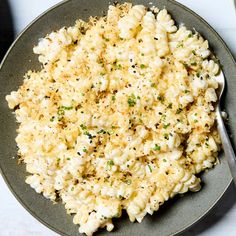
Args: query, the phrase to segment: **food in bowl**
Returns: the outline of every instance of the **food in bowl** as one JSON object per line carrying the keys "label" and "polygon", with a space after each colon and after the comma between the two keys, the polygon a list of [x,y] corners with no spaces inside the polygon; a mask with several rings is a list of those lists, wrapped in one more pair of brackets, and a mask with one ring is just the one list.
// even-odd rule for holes
{"label": "food in bowl", "polygon": [[177,27],[166,9],[148,9],[144,6],[125,4],[110,6],[106,17],[91,17],[87,23],[79,19],[73,27],[65,27],[49,34],[34,47],[34,53],[39,55],[38,59],[42,66],[41,71],[28,71],[20,88],[6,97],[9,107],[14,110],[19,127],[16,139],[19,150],[20,160],[26,164],[27,177],[26,182],[38,193],[55,202],[61,198],[68,213],[73,215],[73,222],[80,225],[79,232],[90,236],[101,227],[106,227],[109,232],[113,229],[112,219],[122,216],[122,210],[126,210],[130,220],[141,222],[146,214],[153,214],[164,202],[178,194],[200,190],[200,178],[195,175],[211,167],[216,163],[220,145],[220,141],[215,124],[214,104],[217,100],[216,90],[218,86],[215,76],[219,71],[219,67],[209,49],[208,42],[197,33],[187,29],[184,25]]}

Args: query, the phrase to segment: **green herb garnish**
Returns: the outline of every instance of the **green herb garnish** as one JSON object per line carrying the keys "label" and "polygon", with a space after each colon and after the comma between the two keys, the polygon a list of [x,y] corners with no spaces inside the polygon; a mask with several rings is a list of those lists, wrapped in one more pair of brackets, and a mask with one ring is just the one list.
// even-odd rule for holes
{"label": "green herb garnish", "polygon": [[182,47],[183,47],[183,43],[178,43],[177,48]]}
{"label": "green herb garnish", "polygon": [[87,128],[87,126],[83,124],[80,125],[80,126],[82,130],[86,130]]}
{"label": "green herb garnish", "polygon": [[166,124],[162,127],[165,129],[167,129],[170,125],[170,123]]}
{"label": "green herb garnish", "polygon": [[178,108],[176,112],[176,114],[180,114],[181,113],[183,109],[182,108]]}
{"label": "green herb garnish", "polygon": [[165,132],[164,137],[166,140],[169,140],[169,135],[170,134],[166,133]]}
{"label": "green herb garnish", "polygon": [[148,164],[149,171],[152,172],[152,169],[150,165]]}
{"label": "green herb garnish", "polygon": [[196,66],[198,64],[196,62],[192,62],[191,65],[192,66]]}
{"label": "green herb garnish", "polygon": [[158,98],[157,99],[162,102],[164,101],[164,97],[160,95],[156,97]]}
{"label": "green herb garnish", "polygon": [[155,145],[153,149],[156,151],[159,151],[161,148],[162,147],[156,144]]}
{"label": "green herb garnish", "polygon": [[74,108],[71,106],[61,106],[61,109],[68,110],[70,110]]}
{"label": "green herb garnish", "polygon": [[100,130],[96,133],[101,134],[109,134],[109,132],[108,132],[103,129]]}
{"label": "green herb garnish", "polygon": [[63,116],[65,113],[66,112],[62,109],[60,108],[62,107],[59,107],[57,112],[58,116]]}
{"label": "green herb garnish", "polygon": [[172,105],[174,104],[170,103],[169,104],[167,107],[167,108],[172,109]]}
{"label": "green herb garnish", "polygon": [[112,170],[111,169],[114,164],[113,160],[108,160],[107,163],[106,169],[108,170]]}
{"label": "green herb garnish", "polygon": [[131,96],[129,96],[127,102],[129,106],[130,107],[134,107],[136,104],[136,98],[134,94],[131,94]]}
{"label": "green herb garnish", "polygon": [[189,69],[189,65],[187,63],[183,63],[184,67],[187,69]]}

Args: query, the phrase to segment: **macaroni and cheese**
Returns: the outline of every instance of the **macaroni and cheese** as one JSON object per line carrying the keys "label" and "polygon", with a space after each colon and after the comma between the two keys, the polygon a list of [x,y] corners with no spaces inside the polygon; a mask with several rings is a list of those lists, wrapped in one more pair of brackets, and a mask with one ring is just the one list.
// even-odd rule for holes
{"label": "macaroni and cheese", "polygon": [[127,211],[130,221],[141,222],[146,214],[153,214],[164,202],[178,194],[184,193],[190,190],[194,192],[200,190],[200,179],[195,175],[216,163],[220,142],[215,125],[214,104],[217,100],[216,90],[218,86],[215,76],[220,70],[209,49],[208,44],[198,33],[187,29],[183,24],[177,27],[166,9],[147,10],[145,6],[126,4],[110,6],[106,17],[91,18],[87,23],[79,19],[73,27],[65,27],[49,34],[34,47],[34,53],[39,55],[38,59],[42,66],[41,71],[28,71],[20,88],[6,97],[9,107],[15,110],[16,119],[19,124],[16,140],[20,158],[26,165],[27,176],[26,183],[50,200],[55,201],[60,198],[64,204],[68,214],[72,214],[74,223],[79,225],[79,232],[90,236],[101,227],[105,227],[110,232],[113,228],[112,218],[120,217],[123,209]]}

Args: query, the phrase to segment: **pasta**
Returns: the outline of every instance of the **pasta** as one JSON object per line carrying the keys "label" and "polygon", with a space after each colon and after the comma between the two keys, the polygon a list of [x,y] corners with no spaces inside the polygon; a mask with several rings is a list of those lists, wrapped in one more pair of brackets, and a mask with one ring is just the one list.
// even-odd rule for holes
{"label": "pasta", "polygon": [[197,32],[193,32],[184,26],[177,27],[166,9],[147,10],[144,6],[125,4],[110,6],[106,17],[91,18],[87,23],[79,19],[73,27],[63,28],[46,36],[33,49],[43,67],[40,71],[28,71],[21,87],[6,97],[9,107],[14,110],[19,127],[16,141],[19,148],[19,156],[26,165],[27,176],[26,181],[36,192],[55,202],[60,198],[65,206],[67,213],[73,215],[73,223],[79,225],[79,232],[90,236],[101,227],[105,227],[110,232],[113,228],[112,218],[121,217],[123,209],[127,211],[130,221],[142,221],[146,214],[153,214],[164,202],[178,194],[182,194],[191,191],[195,192],[200,190],[200,178],[195,175],[213,166],[216,162],[220,145],[220,141],[215,125],[214,104],[217,100],[216,90],[218,86],[215,77],[220,69],[208,47],[208,41],[203,39]]}

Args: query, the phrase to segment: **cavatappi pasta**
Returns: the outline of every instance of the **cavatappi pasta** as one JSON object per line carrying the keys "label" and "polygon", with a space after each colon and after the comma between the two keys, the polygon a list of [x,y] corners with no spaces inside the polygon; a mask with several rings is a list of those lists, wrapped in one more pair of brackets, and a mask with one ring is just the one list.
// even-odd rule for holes
{"label": "cavatappi pasta", "polygon": [[110,6],[106,17],[92,18],[87,23],[79,19],[73,27],[63,28],[46,36],[33,49],[43,67],[40,71],[28,71],[21,87],[16,91],[11,92],[6,98],[11,109],[15,108],[15,114],[19,127],[16,139],[21,159],[26,165],[28,176],[25,181],[39,193],[55,202],[58,196],[62,199],[68,214],[72,214],[74,223],[79,225],[79,232],[90,236],[100,227],[106,227],[109,232],[113,229],[112,218],[121,216],[122,210],[126,210],[131,221],[141,222],[144,216],[158,210],[163,203],[177,194],[200,190],[200,179],[195,175],[215,164],[220,142],[215,126],[215,115],[213,103],[217,101],[216,90],[218,85],[215,79],[220,67],[212,60],[207,41],[196,32],[189,30],[184,26],[177,27],[166,9],[149,11],[143,6],[126,4]]}

